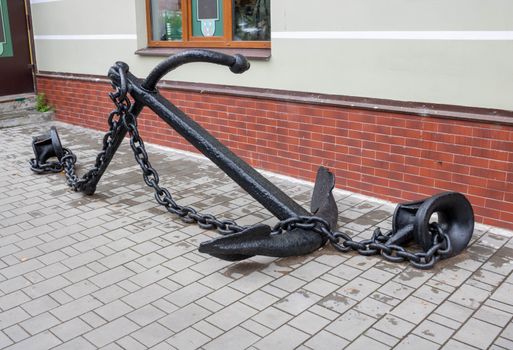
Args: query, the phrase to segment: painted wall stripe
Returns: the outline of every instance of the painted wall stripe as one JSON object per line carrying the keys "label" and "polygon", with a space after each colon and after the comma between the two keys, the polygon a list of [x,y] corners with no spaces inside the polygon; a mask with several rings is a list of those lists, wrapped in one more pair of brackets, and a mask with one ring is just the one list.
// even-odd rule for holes
{"label": "painted wall stripe", "polygon": [[30,4],[34,4],[45,3],[51,2],[64,1],[62,0],[30,0]]}
{"label": "painted wall stripe", "polygon": [[350,40],[354,39],[363,40],[499,40],[506,41],[513,40],[513,31],[292,31],[288,32],[271,32],[272,39],[343,39]]}
{"label": "painted wall stripe", "polygon": [[34,38],[36,40],[137,40],[137,34],[100,34],[98,35],[35,35]]}

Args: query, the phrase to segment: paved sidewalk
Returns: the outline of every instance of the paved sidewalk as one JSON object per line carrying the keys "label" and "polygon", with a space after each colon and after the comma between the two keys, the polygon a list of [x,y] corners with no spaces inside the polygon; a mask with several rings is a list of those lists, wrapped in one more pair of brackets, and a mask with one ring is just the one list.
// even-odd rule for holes
{"label": "paved sidewalk", "polygon": [[[509,232],[478,227],[470,247],[460,256],[442,262],[432,271],[419,271],[402,264],[387,263],[378,257],[364,257],[352,253],[340,254],[328,246],[309,256],[282,259],[259,257],[232,264],[197,252],[198,244],[217,234],[184,223],[158,206],[144,182],[127,144],[122,146],[94,195],[90,197],[68,190],[63,174],[35,175],[28,168],[27,160],[32,157],[31,136],[48,131],[50,123],[36,126],[1,129],[0,178],[0,348],[17,349],[181,349],[331,349],[472,349],[476,348],[513,349],[513,243]],[[151,161],[179,203],[197,207],[200,211],[238,220],[242,224],[276,221],[271,215],[208,161],[154,147],[148,147]],[[337,190],[341,229],[360,238],[367,238],[376,226],[388,229],[394,207]],[[101,134],[58,123],[62,143],[77,153],[80,175],[91,165],[100,147]],[[275,177],[271,180],[308,208],[312,187]]]}

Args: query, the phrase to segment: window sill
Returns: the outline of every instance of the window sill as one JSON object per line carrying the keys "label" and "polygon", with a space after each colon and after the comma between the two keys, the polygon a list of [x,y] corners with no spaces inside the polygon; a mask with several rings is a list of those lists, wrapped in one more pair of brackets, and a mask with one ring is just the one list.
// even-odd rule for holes
{"label": "window sill", "polygon": [[[270,59],[271,55],[271,49],[267,48],[213,48],[212,50],[232,55],[235,54],[242,54],[247,58],[253,60],[262,60],[266,61]],[[178,53],[186,51],[192,48],[172,48],[168,47],[162,48],[150,47],[135,50],[135,54],[143,56],[166,57]]]}

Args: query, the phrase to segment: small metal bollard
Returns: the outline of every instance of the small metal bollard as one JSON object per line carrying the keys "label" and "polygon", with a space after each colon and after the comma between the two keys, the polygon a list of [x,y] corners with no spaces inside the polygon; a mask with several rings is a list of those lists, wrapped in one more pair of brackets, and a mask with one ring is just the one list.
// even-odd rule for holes
{"label": "small metal bollard", "polygon": [[[64,154],[64,152],[57,131],[55,127],[51,127],[49,134],[33,138],[32,147],[36,158],[30,160],[31,170],[38,173],[47,172],[60,172],[63,170],[61,160]],[[51,158],[55,158],[57,161],[50,161]]]}
{"label": "small metal bollard", "polygon": [[[107,119],[109,130],[103,138],[103,146],[92,169],[80,178],[75,173],[76,157],[69,149],[62,147],[56,129],[52,128],[49,134],[33,139],[35,158],[30,160],[31,169],[37,173],[65,171],[68,186],[91,196],[126,134],[130,134],[130,143],[136,161],[141,167],[145,183],[153,189],[156,201],[184,221],[190,223],[194,222],[204,229],[216,229],[222,236],[200,244],[199,251],[228,261],[238,261],[257,255],[284,257],[308,254],[322,247],[328,242],[340,252],[355,251],[363,255],[381,254],[386,260],[394,262],[408,261],[412,266],[422,269],[432,268],[436,262],[460,253],[470,241],[474,227],[474,218],[471,204],[462,194],[454,192],[441,193],[421,201],[399,204],[394,212],[392,230],[383,234],[378,227],[370,240],[354,241],[348,234],[336,230],[337,226],[338,209],[332,193],[335,183],[334,175],[324,167],[319,168],[312,197],[310,211],[306,210],[235,154],[158,92],[156,85],[163,76],[183,64],[194,62],[207,62],[227,66],[234,73],[242,73],[249,68],[249,62],[241,55],[232,56],[207,50],[191,50],[169,57],[154,68],[143,82],[131,74],[127,63],[117,62],[108,72],[115,91],[108,95],[116,106]],[[273,227],[266,225],[241,226],[230,220],[221,220],[212,215],[199,213],[192,207],[178,205],[169,190],[159,185],[159,175],[151,165],[137,126],[137,119],[143,107],[148,107],[176,131],[206,156],[262,205],[278,218],[279,222]],[[405,247],[413,241],[420,247],[422,251],[412,252]],[[58,161],[49,161],[54,156]],[[434,216],[438,219],[431,223]]]}

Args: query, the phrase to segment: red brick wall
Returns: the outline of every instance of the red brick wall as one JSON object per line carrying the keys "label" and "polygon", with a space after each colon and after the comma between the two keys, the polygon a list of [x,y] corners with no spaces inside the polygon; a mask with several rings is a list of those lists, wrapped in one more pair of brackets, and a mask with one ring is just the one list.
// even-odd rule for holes
{"label": "red brick wall", "polygon": [[[417,199],[442,191],[459,191],[467,195],[474,207],[477,222],[513,229],[513,127],[502,125],[352,109],[209,94],[162,90],[163,95],[192,117],[239,155],[255,167],[307,180],[313,181],[318,165],[327,166],[336,173],[336,187],[397,202]],[[57,120],[100,130],[106,130],[106,119],[113,106],[106,94],[112,90],[108,84],[39,77],[38,90],[46,93],[49,100],[56,108]],[[146,108],[138,121],[145,141],[194,152],[192,147]]]}

